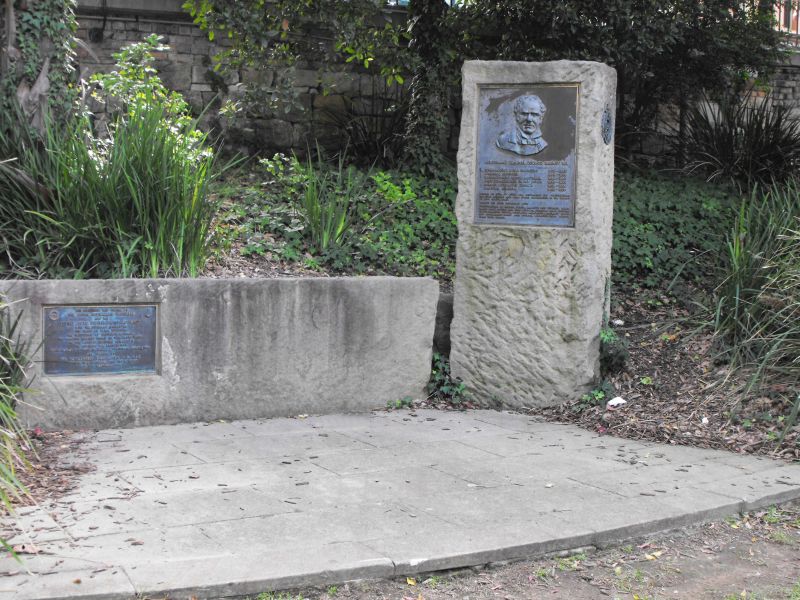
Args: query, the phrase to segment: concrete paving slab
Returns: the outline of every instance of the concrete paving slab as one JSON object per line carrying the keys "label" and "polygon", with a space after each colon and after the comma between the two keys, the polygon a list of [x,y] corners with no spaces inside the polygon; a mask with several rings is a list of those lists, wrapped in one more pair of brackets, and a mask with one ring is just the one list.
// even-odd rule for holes
{"label": "concrete paving slab", "polygon": [[800,465],[722,452],[617,439],[559,424],[539,423],[527,416],[491,411],[448,412],[405,411],[115,430],[92,433],[78,454],[63,457],[66,464],[94,463],[98,470],[83,474],[75,492],[43,506],[26,508],[2,530],[35,543],[43,553],[26,557],[30,575],[7,555],[0,560],[2,598],[129,598],[155,594],[172,598],[210,598],[308,585],[324,585],[355,578],[377,578],[492,562],[632,538],[800,497]]}
{"label": "concrete paving slab", "polygon": [[0,595],[4,598],[21,598],[33,600],[61,600],[67,598],[79,598],[87,600],[130,600],[136,596],[135,588],[122,568],[111,569],[100,567],[74,570],[8,577],[0,581]]}
{"label": "concrete paving slab", "polygon": [[124,502],[107,501],[101,506],[94,502],[74,504],[72,513],[60,522],[73,539],[85,538],[89,536],[126,532],[134,533],[138,531],[187,525],[197,525],[251,517],[271,515],[292,511],[291,507],[266,493],[245,487],[208,489],[172,493],[158,493],[141,495]]}
{"label": "concrete paving slab", "polygon": [[231,421],[231,426],[239,429],[250,435],[269,435],[294,432],[306,432],[312,430],[311,426],[306,418],[287,418],[285,419],[277,419],[243,420]]}
{"label": "concrete paving slab", "polygon": [[171,563],[168,571],[161,565],[151,563],[129,570],[130,578],[139,594],[169,594],[169,598],[208,598],[228,596],[256,595],[262,592],[311,585],[324,585],[356,579],[393,577],[395,568],[391,560],[362,544],[337,543],[333,544],[309,546],[299,551],[289,552],[279,547],[230,557],[199,560],[190,560]]}
{"label": "concrete paving slab", "polygon": [[267,489],[284,484],[294,485],[310,480],[336,476],[329,471],[317,466],[306,460],[284,460],[277,458],[267,459],[202,464],[161,468],[124,471],[119,472],[119,476],[144,493],[217,489],[221,487],[251,487],[255,489]]}
{"label": "concrete paving slab", "polygon": [[480,416],[470,416],[475,420],[496,425],[512,431],[522,432],[535,431],[560,430],[566,430],[570,428],[569,425],[544,421],[537,417],[524,417],[520,414],[503,411],[484,411]]}
{"label": "concrete paving slab", "polygon": [[[587,477],[583,474],[578,476],[581,483],[631,498],[637,497],[679,493],[683,488],[700,486],[713,491],[719,482],[736,481],[743,473],[733,466],[706,461],[693,463],[659,464],[655,466],[635,465],[623,470],[610,470],[601,474]],[[636,471],[636,479],[632,478],[630,470]]]}
{"label": "concrete paving slab", "polygon": [[479,488],[467,494],[441,494],[434,497],[422,497],[407,499],[404,504],[418,514],[425,514],[462,527],[477,527],[491,532],[499,523],[516,525],[528,519],[544,524],[552,513],[571,513],[586,506],[613,505],[623,498],[619,495],[589,487],[578,483],[556,480],[555,482],[542,481],[535,485]]}
{"label": "concrete paving slab", "polygon": [[780,464],[755,472],[741,473],[733,477],[711,483],[705,483],[698,485],[698,489],[708,490],[721,495],[740,500],[743,504],[743,510],[748,511],[791,500],[797,497],[795,492],[800,484],[800,469],[784,464]]}
{"label": "concrete paving slab", "polygon": [[143,491],[121,476],[119,471],[98,471],[84,474],[81,478],[80,492],[76,494],[71,493],[59,499],[61,501],[70,502],[78,500],[86,500],[91,499],[98,500],[120,498],[129,498]]}
{"label": "concrete paving slab", "polygon": [[542,481],[568,477],[571,472],[590,473],[594,476],[599,473],[628,469],[633,467],[627,460],[619,459],[616,455],[600,456],[584,451],[577,453],[571,452],[565,453],[559,450],[547,451],[540,450],[528,455],[471,461],[467,463],[455,457],[444,457],[436,462],[435,469],[461,478],[484,487],[494,487],[498,485],[518,485],[537,484]]}
{"label": "concrete paving slab", "polygon": [[313,455],[324,455],[349,450],[370,450],[372,446],[337,432],[323,432],[310,431],[302,432],[279,433],[222,440],[198,441],[187,443],[175,443],[177,447],[189,454],[198,457],[205,462],[223,462],[277,457],[304,458]]}
{"label": "concrete paving slab", "polygon": [[446,458],[457,456],[466,462],[489,459],[497,455],[468,446],[458,441],[445,441],[441,442],[425,442],[401,448],[378,448],[367,451],[360,450],[349,452],[342,452],[315,457],[309,457],[312,463],[340,475],[345,475],[390,470],[394,470],[403,465],[434,466]]}
{"label": "concrete paving slab", "polygon": [[0,535],[9,545],[28,544],[35,544],[67,538],[69,535],[62,525],[58,523],[48,514],[41,509],[23,516],[17,515],[13,523],[4,523]]}
{"label": "concrete paving slab", "polygon": [[313,477],[306,480],[299,489],[301,483],[284,482],[268,487],[263,493],[285,507],[297,511],[346,505],[382,502],[388,502],[414,495],[423,495],[428,492],[434,495],[447,492],[460,493],[468,491],[475,486],[468,481],[439,472],[429,467],[410,467],[399,470],[386,470],[360,474],[341,476]]}
{"label": "concrete paving slab", "polygon": [[572,506],[568,512],[559,512],[554,515],[554,521],[562,521],[566,525],[577,522],[585,524],[593,530],[590,543],[600,547],[624,540],[646,535],[654,531],[661,531],[679,528],[692,524],[736,514],[742,510],[742,502],[722,497],[711,492],[701,490],[689,489],[681,495],[646,497],[632,499],[626,498],[608,504],[605,510],[599,510],[594,506],[588,504]]}
{"label": "concrete paving slab", "polygon": [[59,543],[59,555],[67,557],[78,557],[117,566],[132,567],[148,563],[167,563],[181,560],[215,558],[232,554],[225,548],[221,547],[217,540],[208,535],[203,526],[186,526],[91,536],[67,544]]}
{"label": "concrete paving slab", "polygon": [[245,428],[239,427],[236,423],[220,422],[211,422],[209,423],[179,424],[148,427],[148,428],[105,430],[96,436],[97,443],[103,443],[115,441],[123,441],[130,444],[140,442],[149,443],[158,438],[170,443],[226,439],[230,438],[247,437],[253,434]]}
{"label": "concrete paving slab", "polygon": [[345,433],[348,437],[379,448],[392,448],[406,446],[411,446],[421,443],[434,442],[447,440],[460,441],[467,444],[475,438],[490,438],[508,433],[508,431],[490,424],[474,423],[468,427],[464,427],[459,424],[445,422],[433,424],[424,421],[406,425],[393,424],[367,430],[349,430]]}
{"label": "concrete paving slab", "polygon": [[425,540],[413,536],[383,537],[365,541],[364,544],[387,556],[391,556],[398,573],[409,574],[464,567],[521,558],[589,545],[593,536],[592,530],[578,526],[568,526],[556,531],[531,521],[524,521],[516,524],[498,523],[491,529],[472,529],[446,524],[433,528]]}
{"label": "concrete paving slab", "polygon": [[164,440],[153,440],[147,443],[130,442],[127,446],[124,441],[110,443],[88,448],[89,457],[87,462],[100,472],[105,472],[181,465],[198,464],[205,462],[200,458],[191,454],[187,450],[175,446]]}

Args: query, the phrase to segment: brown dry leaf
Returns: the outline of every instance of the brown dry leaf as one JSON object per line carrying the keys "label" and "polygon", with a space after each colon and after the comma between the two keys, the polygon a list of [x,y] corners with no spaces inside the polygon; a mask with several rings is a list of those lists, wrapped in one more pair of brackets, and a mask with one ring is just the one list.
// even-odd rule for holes
{"label": "brown dry leaf", "polygon": [[19,544],[12,547],[13,553],[19,554],[23,554],[34,555],[40,553],[40,549],[36,546],[32,544]]}

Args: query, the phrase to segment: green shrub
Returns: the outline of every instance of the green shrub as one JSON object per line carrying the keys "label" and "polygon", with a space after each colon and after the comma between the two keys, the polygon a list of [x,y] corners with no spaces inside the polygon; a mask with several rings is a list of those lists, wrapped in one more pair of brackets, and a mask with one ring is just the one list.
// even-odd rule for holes
{"label": "green shrub", "polygon": [[697,280],[707,275],[717,256],[730,220],[729,216],[733,197],[724,189],[714,185],[688,178],[673,179],[654,174],[647,175],[619,172],[616,175],[612,258],[613,278],[616,283],[637,284],[652,287],[668,283],[679,275],[691,280]]}
{"label": "green shrub", "polygon": [[451,280],[455,271],[455,245],[457,237],[457,224],[454,213],[456,189],[454,173],[446,172],[438,180],[392,172],[378,172],[373,177],[376,193],[358,207],[361,222],[366,224],[352,242],[352,264],[356,270],[379,269],[398,275],[432,276],[441,279]]}
{"label": "green shrub", "polygon": [[709,180],[732,181],[749,189],[755,185],[776,182],[784,182],[795,173],[800,165],[800,119],[793,116],[790,108],[774,102],[771,97],[755,98],[749,95],[727,96],[717,106],[708,101],[694,103],[687,116],[687,136],[685,141],[687,156],[687,170],[705,175]]}
{"label": "green shrub", "polygon": [[451,373],[449,359],[440,353],[434,353],[432,359],[431,377],[427,385],[427,390],[430,398],[443,402],[453,406],[459,406],[469,399],[469,394],[464,383],[458,378],[453,378]]}
{"label": "green shrub", "polygon": [[[303,165],[295,158],[277,155],[260,163],[270,178],[260,186],[218,188],[228,199],[218,221],[216,243],[219,250],[231,247],[236,240],[244,243],[242,254],[261,254],[291,262],[305,261],[307,266],[323,266],[337,272],[430,276],[449,280],[454,272],[454,251],[457,229],[453,208],[455,197],[455,174],[448,172],[440,179],[409,177],[397,172],[377,172],[370,176],[338,166],[332,170],[326,165]],[[336,244],[328,244],[323,251],[316,242],[302,206],[309,182],[322,180],[339,194],[350,188],[346,225]],[[340,178],[346,182],[349,177],[359,184],[338,183]]]}
{"label": "green shrub", "polygon": [[294,169],[298,174],[297,180],[300,185],[300,192],[295,202],[295,207],[305,223],[305,232],[310,250],[317,254],[323,254],[330,249],[337,248],[342,244],[343,237],[351,225],[352,219],[351,211],[358,197],[362,193],[367,177],[354,167],[345,165],[344,156],[340,155],[337,166],[332,168],[323,162],[318,147],[317,152],[319,158],[315,166],[309,157],[306,165],[294,164]]}
{"label": "green shrub", "polygon": [[723,280],[715,292],[716,301],[715,328],[718,342],[723,346],[734,366],[757,365],[754,383],[766,372],[785,374],[794,383],[800,381],[800,186],[796,181],[764,192],[756,191],[742,203],[728,240],[728,252]]}
{"label": "green shrub", "polygon": [[[122,106],[109,126],[107,136],[95,135],[88,115],[78,114],[58,124],[47,118],[42,136],[16,124],[11,114],[0,125],[0,158],[11,159],[0,166],[0,194],[5,199],[0,208],[0,225],[5,235],[0,240],[0,252],[14,274],[84,277],[184,275],[196,275],[205,263],[208,247],[208,232],[215,207],[206,200],[207,185],[213,174],[214,157],[179,96],[167,92],[152,70],[150,51],[160,48],[155,37],[133,46],[115,55],[120,62],[120,70],[97,79],[105,98]],[[141,69],[132,65],[141,58]]]}

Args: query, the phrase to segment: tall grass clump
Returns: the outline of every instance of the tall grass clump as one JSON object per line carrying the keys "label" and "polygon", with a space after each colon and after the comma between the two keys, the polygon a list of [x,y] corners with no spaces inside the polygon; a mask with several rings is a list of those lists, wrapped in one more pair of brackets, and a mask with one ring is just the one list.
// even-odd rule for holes
{"label": "tall grass clump", "polygon": [[5,296],[0,293],[0,501],[8,512],[12,509],[12,500],[21,498],[27,493],[17,476],[18,470],[25,467],[27,463],[23,447],[29,444],[25,432],[17,420],[16,409],[17,396],[23,391],[27,378],[26,371],[28,363],[27,353],[29,349],[26,343],[20,339],[18,328],[20,315],[12,319],[10,308]]}
{"label": "tall grass clump", "polygon": [[214,156],[180,96],[166,91],[152,66],[152,52],[163,49],[155,35],[144,42],[127,47],[115,55],[119,70],[94,77],[95,97],[117,107],[105,132],[95,132],[91,116],[80,111],[59,123],[48,117],[40,133],[20,124],[19,116],[7,115],[0,128],[0,194],[5,199],[0,208],[0,262],[16,276],[86,277],[195,276],[206,261],[210,223],[216,208],[207,200],[207,187],[214,174]]}
{"label": "tall grass clump", "polygon": [[355,166],[345,166],[345,156],[341,154],[336,165],[330,166],[323,161],[319,148],[317,148],[318,159],[315,167],[310,157],[304,165],[296,165],[299,176],[300,192],[295,208],[305,223],[304,231],[312,250],[322,253],[340,245],[352,222],[352,210],[357,198],[364,190],[367,179]]}
{"label": "tall grass clump", "polygon": [[755,186],[774,182],[782,183],[795,175],[800,165],[800,120],[793,115],[791,108],[775,102],[770,95],[760,98],[746,94],[725,96],[718,104],[706,99],[693,105],[687,116],[687,133],[685,141],[687,169],[692,172],[701,173],[710,180],[731,181],[747,191]]}
{"label": "tall grass clump", "polygon": [[717,337],[734,366],[751,366],[755,368],[752,383],[756,384],[767,374],[784,376],[795,385],[800,381],[800,184],[795,180],[781,186],[776,186],[764,192],[756,191],[742,203],[728,241],[727,265],[725,275],[716,292],[715,328]]}

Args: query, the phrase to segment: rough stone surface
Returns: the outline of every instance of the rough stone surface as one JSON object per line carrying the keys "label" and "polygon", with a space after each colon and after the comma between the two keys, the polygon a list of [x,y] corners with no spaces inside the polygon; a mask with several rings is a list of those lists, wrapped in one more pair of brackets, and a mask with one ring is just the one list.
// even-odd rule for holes
{"label": "rough stone surface", "polygon": [[[607,305],[606,288],[610,272],[611,230],[613,198],[613,144],[604,144],[601,134],[601,117],[606,106],[615,107],[615,70],[599,63],[562,61],[542,63],[467,61],[463,70],[463,107],[458,160],[459,189],[456,210],[459,225],[451,357],[452,373],[463,379],[479,400],[517,407],[551,405],[584,393],[594,382],[599,366],[599,332]],[[531,84],[538,83],[580,83],[577,131],[577,191],[574,228],[482,226],[473,224],[473,201],[475,181],[478,85],[483,84]]]}
{"label": "rough stone surface", "polygon": [[[42,304],[158,303],[160,315],[160,375],[46,376],[35,362],[35,394],[27,394],[20,411],[25,423],[55,429],[122,427],[224,419],[236,419],[367,410],[404,396],[421,397],[429,375],[438,287],[433,279],[375,277],[254,280],[191,280],[187,279],[82,281],[5,281],[0,286],[23,312],[22,333],[36,348],[42,341]],[[41,347],[35,361],[41,361]]]}
{"label": "rough stone surface", "polygon": [[82,474],[77,489],[65,497],[21,510],[15,519],[5,519],[0,534],[12,544],[33,543],[43,553],[25,556],[24,567],[6,555],[0,561],[3,597],[12,600],[71,598],[168,598],[251,597],[269,590],[335,584],[354,579],[384,578],[512,560],[643,536],[800,497],[800,466],[772,459],[602,436],[571,426],[538,422],[523,415],[489,411],[448,412],[417,410],[273,420],[221,422],[102,431],[87,434],[83,454],[64,456],[66,464],[92,463],[96,470]]}

